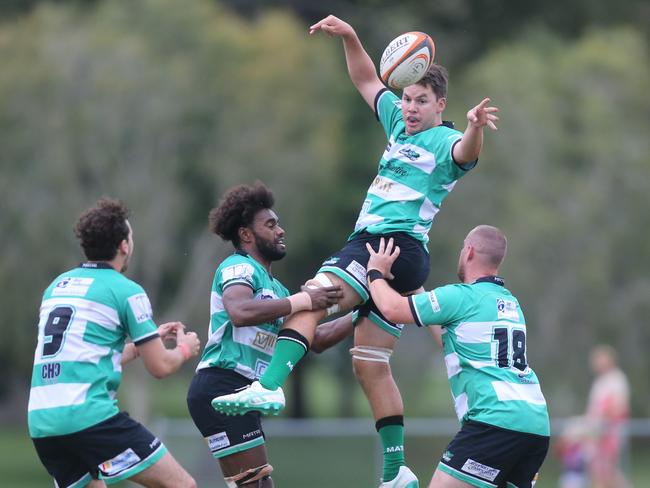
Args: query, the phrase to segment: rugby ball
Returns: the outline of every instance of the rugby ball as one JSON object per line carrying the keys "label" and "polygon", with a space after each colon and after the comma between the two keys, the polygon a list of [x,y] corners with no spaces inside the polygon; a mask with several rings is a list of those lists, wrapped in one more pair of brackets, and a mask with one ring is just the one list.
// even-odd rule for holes
{"label": "rugby ball", "polygon": [[380,61],[380,75],[383,82],[392,88],[400,89],[418,82],[426,73],[434,59],[435,51],[435,46],[431,37],[425,33],[412,31],[402,34],[391,41],[383,52]]}

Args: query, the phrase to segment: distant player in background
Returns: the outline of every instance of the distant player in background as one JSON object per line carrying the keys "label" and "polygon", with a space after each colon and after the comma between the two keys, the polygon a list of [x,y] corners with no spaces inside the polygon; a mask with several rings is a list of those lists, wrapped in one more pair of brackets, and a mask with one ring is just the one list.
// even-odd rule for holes
{"label": "distant player in background", "polygon": [[355,328],[355,346],[352,350],[354,371],[369,401],[383,448],[383,488],[418,487],[417,477],[405,466],[402,398],[390,370],[389,359],[403,326],[385,318],[370,298],[366,281],[367,243],[377,245],[381,236],[393,237],[403,251],[394,266],[391,286],[400,293],[413,292],[423,285],[429,273],[428,234],[434,217],[443,201],[460,178],[475,166],[482,146],[484,126],[496,129],[496,107],[488,107],[489,98],[467,112],[468,125],[464,133],[455,130],[441,120],[447,101],[447,74],[445,69],[435,64],[417,84],[404,88],[401,100],[384,86],[353,28],[332,15],[310,27],[310,33],[321,32],[342,38],[349,74],[352,82],[380,121],[388,139],[388,145],[379,163],[378,173],[369,188],[353,232],[344,248],[324,261],[316,277],[307,283],[312,286],[342,286],[344,297],[337,306],[325,310],[297,313],[288,320],[280,333],[273,360],[260,380],[246,390],[217,399],[216,408],[229,413],[243,413],[251,410],[274,411],[279,408],[281,389],[292,368],[308,350],[313,341],[317,323],[330,314],[359,307],[359,318]]}
{"label": "distant player in background", "polygon": [[[182,364],[199,352],[200,344],[195,332],[184,333],[184,324],[176,322],[155,326],[150,301],[142,287],[124,276],[134,248],[133,233],[128,219],[128,210],[118,201],[102,199],[78,219],[75,230],[87,259],[78,267],[59,275],[43,293],[28,410],[29,431],[40,459],[59,487],[102,487],[126,479],[148,487],[191,488],[197,484],[169,453],[161,441],[143,426],[118,409],[116,395],[121,379],[122,365],[140,356],[147,370],[157,378],[163,378],[178,370]],[[176,349],[166,349],[162,339],[176,338]],[[128,336],[133,342],[125,344]]]}
{"label": "distant player in background", "polygon": [[590,356],[591,367],[596,376],[592,385],[589,397],[586,416],[595,432],[595,439],[592,446],[589,472],[593,488],[627,488],[628,483],[620,467],[621,459],[621,453],[624,443],[626,431],[626,424],[629,417],[629,388],[627,379],[622,370],[618,367],[616,351],[610,346],[602,345],[593,349]]}
{"label": "distant player in background", "polygon": [[[267,187],[260,183],[253,186],[243,185],[230,189],[209,215],[211,231],[232,244],[236,250],[217,267],[212,287],[209,337],[187,396],[188,409],[197,427],[205,439],[212,454],[219,462],[228,487],[270,488],[273,484],[259,412],[249,412],[241,416],[229,417],[212,409],[211,402],[215,396],[232,393],[258,379],[268,365],[284,318],[301,310],[318,310],[335,305],[342,294],[340,287],[306,288],[293,296],[272,274],[272,264],[286,255],[285,234],[273,209],[274,197]],[[320,351],[329,347],[352,333],[352,318],[347,316],[318,327],[313,348]]]}
{"label": "distant player in background", "polygon": [[526,322],[517,298],[508,290],[498,272],[506,252],[506,238],[500,230],[494,227],[483,225],[475,228],[466,236],[459,256],[458,276],[462,283],[444,286],[406,297],[399,295],[387,282],[393,264],[401,253],[392,240],[381,239],[376,251],[369,244],[368,281],[373,299],[386,318],[396,323],[414,323],[420,326],[440,325],[448,376],[457,415],[462,424],[461,429],[444,452],[431,481],[430,488],[495,487],[531,488],[548,451],[550,430],[546,403],[537,378],[527,361]]}

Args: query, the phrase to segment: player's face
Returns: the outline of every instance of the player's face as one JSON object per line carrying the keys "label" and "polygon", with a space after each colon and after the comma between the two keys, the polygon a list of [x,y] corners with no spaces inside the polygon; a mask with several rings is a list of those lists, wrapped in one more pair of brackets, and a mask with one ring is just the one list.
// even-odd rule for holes
{"label": "player's face", "polygon": [[261,256],[269,261],[276,261],[282,259],[286,253],[286,247],[284,237],[284,230],[279,224],[279,220],[275,212],[269,209],[263,209],[257,213],[252,224],[252,231],[257,249]]}
{"label": "player's face", "polygon": [[446,99],[442,98],[438,99],[429,85],[424,86],[416,84],[404,88],[402,95],[401,108],[403,118],[406,128],[406,134],[413,135],[438,125],[442,124],[442,113],[446,106]]}

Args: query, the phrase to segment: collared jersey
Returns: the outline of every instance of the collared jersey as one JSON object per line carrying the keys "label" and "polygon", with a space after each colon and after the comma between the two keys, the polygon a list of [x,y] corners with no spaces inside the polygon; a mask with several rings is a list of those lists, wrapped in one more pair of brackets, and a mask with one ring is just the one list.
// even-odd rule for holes
{"label": "collared jersey", "polygon": [[395,232],[404,232],[422,242],[425,247],[429,239],[428,235],[433,220],[446,196],[452,191],[456,183],[475,163],[467,164],[462,168],[453,161],[452,148],[462,137],[462,133],[443,124],[412,135],[407,134],[400,107],[401,101],[393,92],[386,90],[379,93],[376,103],[376,112],[388,139],[388,144],[379,162],[378,173],[369,187],[353,232],[350,238],[364,231],[374,234],[383,234]]}
{"label": "collared jersey", "polygon": [[148,298],[142,287],[104,263],[85,263],[81,266],[59,275],[45,290],[41,304],[28,410],[29,433],[34,438],[61,435],[77,432],[107,419],[119,413],[116,396],[122,377],[121,359],[127,336],[137,345],[158,337],[157,327],[152,319],[152,309]]}
{"label": "collared jersey", "polygon": [[228,287],[236,285],[247,286],[252,290],[254,299],[259,300],[284,298],[289,296],[288,290],[259,263],[249,255],[238,252],[225,259],[216,270],[211,293],[209,336],[197,370],[210,367],[217,367],[233,370],[250,379],[256,379],[261,376],[269,363],[275,347],[277,336],[283,322],[282,318],[255,326],[235,327],[223,305],[223,293]]}
{"label": "collared jersey", "polygon": [[454,284],[441,287],[408,298],[417,325],[441,325],[446,368],[457,415],[460,421],[473,420],[511,430],[548,436],[550,432],[546,402],[541,390],[537,376],[528,364],[526,344],[526,322],[518,301],[497,277],[488,277],[471,284]]}

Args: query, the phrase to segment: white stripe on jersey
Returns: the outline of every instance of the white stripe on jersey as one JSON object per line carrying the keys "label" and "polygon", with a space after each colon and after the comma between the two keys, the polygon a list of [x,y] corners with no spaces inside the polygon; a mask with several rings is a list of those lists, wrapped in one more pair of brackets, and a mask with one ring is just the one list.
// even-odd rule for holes
{"label": "white stripe on jersey", "polygon": [[462,393],[458,396],[453,398],[455,411],[457,415],[459,422],[464,417],[468,410],[468,398],[466,393]]}
{"label": "white stripe on jersey", "polygon": [[419,210],[419,217],[423,220],[429,221],[433,220],[436,214],[438,213],[439,209],[436,205],[427,198],[425,198]]}
{"label": "white stripe on jersey", "polygon": [[223,300],[221,295],[216,292],[212,291],[211,293],[210,308],[210,315],[214,315],[216,313],[223,312],[225,309],[223,305]]}
{"label": "white stripe on jersey", "polygon": [[386,177],[377,175],[368,190],[368,193],[379,197],[387,201],[413,201],[425,198],[424,194]]}
{"label": "white stripe on jersey", "polygon": [[80,405],[85,402],[87,393],[91,385],[90,383],[60,383],[51,385],[41,386],[31,388],[28,407],[28,411],[76,405]]}
{"label": "white stripe on jersey", "polygon": [[493,381],[492,385],[499,401],[509,401],[518,400],[537,405],[547,405],[543,395],[539,384],[520,384],[503,381]]}
{"label": "white stripe on jersey", "polygon": [[[402,144],[395,142],[394,136],[391,136],[389,142],[389,149],[383,153],[383,159],[387,161],[393,160],[397,160],[415,167],[427,174],[431,174],[436,169],[436,160],[435,155],[422,147],[414,144]],[[408,157],[411,153],[415,157]]]}
{"label": "white stripe on jersey", "polygon": [[462,370],[459,363],[459,356],[455,353],[449,353],[451,354],[445,355],[444,359],[446,366],[448,379],[460,373]]}
{"label": "white stripe on jersey", "polygon": [[360,215],[355,225],[355,231],[364,228],[377,224],[385,220],[385,218],[375,214],[365,213],[364,215]]}
{"label": "white stripe on jersey", "polygon": [[247,366],[240,363],[236,363],[238,364],[235,367],[235,371],[245,377],[253,380],[257,379],[257,375],[256,375],[255,371]]}
{"label": "white stripe on jersey", "polygon": [[524,330],[526,329],[525,324],[511,322],[503,320],[501,321],[477,322],[464,322],[459,324],[454,330],[458,342],[467,343],[479,343],[488,344],[494,341],[492,336],[494,327],[504,327],[508,329],[508,333],[513,328]]}
{"label": "white stripe on jersey", "polygon": [[52,310],[58,306],[72,306],[75,310],[75,320],[90,321],[110,330],[116,330],[120,323],[118,313],[114,308],[92,301],[80,298],[66,297],[60,298],[52,298],[44,300],[41,305],[40,312],[40,321],[47,321],[47,317]]}

